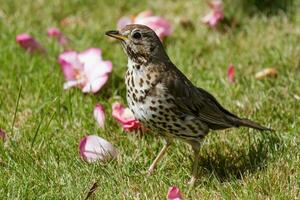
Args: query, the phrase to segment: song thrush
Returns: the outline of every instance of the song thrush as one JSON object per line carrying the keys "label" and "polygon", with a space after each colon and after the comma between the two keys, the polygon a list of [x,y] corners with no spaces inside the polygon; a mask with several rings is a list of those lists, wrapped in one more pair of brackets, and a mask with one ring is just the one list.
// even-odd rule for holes
{"label": "song thrush", "polygon": [[213,96],[203,89],[195,86],[192,83],[171,61],[164,49],[160,40],[153,30],[146,26],[135,24],[128,25],[119,31],[107,31],[106,35],[119,39],[124,50],[128,57],[128,67],[125,79],[128,105],[136,118],[149,128],[165,138],[166,143],[148,170],[149,174],[153,171],[157,163],[165,153],[174,138],[181,139],[190,144],[194,152],[194,161],[190,183],[194,183],[196,177],[199,157],[199,150],[202,139],[207,135],[210,129],[217,130],[233,127],[245,126],[263,131],[269,129],[247,119],[241,118],[223,108]]}

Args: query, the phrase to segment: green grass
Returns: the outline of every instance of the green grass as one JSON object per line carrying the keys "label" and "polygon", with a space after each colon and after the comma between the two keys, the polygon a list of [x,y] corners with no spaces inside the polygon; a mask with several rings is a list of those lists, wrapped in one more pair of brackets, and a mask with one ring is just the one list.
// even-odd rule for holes
{"label": "green grass", "polygon": [[[280,9],[275,12],[267,12],[252,5],[248,13],[246,6],[232,2],[225,5],[227,16],[238,21],[238,26],[223,33],[207,29],[200,21],[208,8],[203,1],[187,1],[151,2],[138,0],[125,2],[115,0],[111,1],[76,0],[64,1],[0,0],[0,127],[7,132],[8,140],[5,144],[0,144],[0,199],[83,199],[95,181],[99,186],[95,193],[95,199],[164,199],[169,186],[175,185],[180,188],[185,199],[300,199],[300,153],[299,118],[300,102],[294,95],[300,96],[300,6],[295,0],[291,9]],[[247,117],[277,129],[276,133],[261,133],[244,128],[213,132],[206,138],[201,153],[199,180],[193,189],[186,185],[191,170],[192,154],[188,146],[180,142],[173,145],[167,155],[159,165],[153,176],[147,177],[144,173],[162,146],[161,141],[150,134],[140,137],[133,133],[124,133],[111,116],[111,103],[117,100],[126,103],[123,79],[126,68],[126,58],[119,44],[109,42],[104,32],[114,28],[119,17],[136,13],[149,8],[159,15],[163,15],[173,23],[174,32],[165,42],[169,55],[173,61],[196,85],[206,89],[216,96],[224,106],[241,116]],[[74,89],[65,92],[62,88],[64,80],[56,58],[62,50],[56,42],[46,37],[46,29],[51,26],[58,26],[71,40],[72,48],[78,51],[91,47],[100,47],[103,51],[103,58],[113,61],[113,72],[106,86],[96,95],[84,95],[80,90]],[[111,142],[121,151],[118,159],[105,164],[100,163],[88,164],[80,159],[78,153],[78,142],[85,134],[98,134]],[[37,38],[48,50],[47,56],[31,55],[23,51],[15,42],[15,35],[22,32],[28,32]],[[105,131],[98,128],[92,115],[93,108],[97,101],[105,106],[107,119]],[[278,77],[259,81],[254,78],[254,73],[271,65],[279,70]],[[236,66],[236,84],[227,83],[226,70],[230,62]],[[61,27],[58,22],[67,16],[76,16],[82,23]],[[183,28],[179,22],[181,17],[189,18],[194,25],[194,30]]]}

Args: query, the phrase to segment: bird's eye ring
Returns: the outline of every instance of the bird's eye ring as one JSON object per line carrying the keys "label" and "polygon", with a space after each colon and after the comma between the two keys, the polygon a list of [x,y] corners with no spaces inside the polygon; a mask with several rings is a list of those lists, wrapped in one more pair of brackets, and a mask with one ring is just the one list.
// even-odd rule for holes
{"label": "bird's eye ring", "polygon": [[140,32],[136,32],[134,33],[133,33],[132,37],[135,39],[140,39],[142,36]]}

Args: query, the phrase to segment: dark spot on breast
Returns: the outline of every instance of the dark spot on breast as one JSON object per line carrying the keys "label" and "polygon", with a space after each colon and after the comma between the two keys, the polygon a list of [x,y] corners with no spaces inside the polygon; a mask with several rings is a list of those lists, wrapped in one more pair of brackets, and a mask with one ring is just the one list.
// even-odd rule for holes
{"label": "dark spot on breast", "polygon": [[181,127],[181,125],[177,123],[173,123],[173,125],[179,128]]}
{"label": "dark spot on breast", "polygon": [[197,132],[196,128],[189,124],[185,125],[193,132],[196,133]]}
{"label": "dark spot on breast", "polygon": [[132,95],[134,100],[137,101],[137,98],[135,93],[132,94],[134,95]]}
{"label": "dark spot on breast", "polygon": [[150,81],[148,80],[146,80],[146,84],[149,85],[150,85]]}
{"label": "dark spot on breast", "polygon": [[140,65],[135,65],[135,67],[138,71],[140,69]]}
{"label": "dark spot on breast", "polygon": [[127,80],[127,85],[129,85],[130,81],[130,77],[127,77],[126,82]]}
{"label": "dark spot on breast", "polygon": [[175,101],[171,98],[168,98],[166,101],[169,103],[173,103]]}
{"label": "dark spot on breast", "polygon": [[162,99],[161,101],[159,98],[158,103],[162,104]]}
{"label": "dark spot on breast", "polygon": [[133,87],[135,87],[134,80],[135,79],[131,78],[131,83]]}
{"label": "dark spot on breast", "polygon": [[152,119],[148,120],[154,124],[156,122]]}
{"label": "dark spot on breast", "polygon": [[151,80],[151,76],[148,72],[147,77],[148,78],[146,79]]}
{"label": "dark spot on breast", "polygon": [[159,105],[159,109],[163,109],[164,107],[161,105]]}
{"label": "dark spot on breast", "polygon": [[158,109],[155,107],[150,106],[150,108],[149,106],[150,110],[155,111]]}
{"label": "dark spot on breast", "polygon": [[141,78],[140,77],[139,86],[142,87],[143,87],[144,80]]}
{"label": "dark spot on breast", "polygon": [[161,115],[165,114],[161,111],[159,111],[159,114]]}
{"label": "dark spot on breast", "polygon": [[180,132],[176,129],[173,129],[172,132],[174,133],[178,133]]}
{"label": "dark spot on breast", "polygon": [[155,104],[155,101],[153,100],[150,101],[152,102],[150,103]]}
{"label": "dark spot on breast", "polygon": [[153,115],[152,113],[152,117],[155,118],[158,116],[154,114]]}
{"label": "dark spot on breast", "polygon": [[174,116],[171,116],[172,121],[177,121],[177,117],[173,115]]}
{"label": "dark spot on breast", "polygon": [[138,93],[138,90],[136,89],[133,91],[136,93]]}
{"label": "dark spot on breast", "polygon": [[150,50],[151,52],[155,50],[154,49],[157,47],[155,45],[151,45]]}

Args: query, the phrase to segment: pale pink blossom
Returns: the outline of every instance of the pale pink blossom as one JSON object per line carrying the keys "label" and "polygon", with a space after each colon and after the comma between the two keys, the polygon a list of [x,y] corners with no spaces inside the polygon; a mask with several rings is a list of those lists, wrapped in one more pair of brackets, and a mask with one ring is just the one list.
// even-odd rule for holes
{"label": "pale pink blossom", "polygon": [[59,29],[55,27],[52,27],[48,29],[47,32],[48,36],[54,38],[56,38],[59,43],[59,44],[64,45],[66,45],[68,41],[66,37],[64,35]]}
{"label": "pale pink blossom", "polygon": [[95,107],[93,112],[94,116],[94,117],[96,120],[97,124],[100,128],[104,128],[105,122],[105,115],[103,106],[101,104],[97,103]]}
{"label": "pale pink blossom", "polygon": [[124,130],[128,132],[140,129],[141,127],[141,126],[140,122],[136,119],[135,118],[133,114],[129,108],[125,108],[121,103],[115,102],[112,106],[112,115],[122,126]]}
{"label": "pale pink blossom", "polygon": [[16,41],[20,46],[26,50],[31,53],[37,52],[41,53],[45,53],[46,51],[43,46],[39,43],[38,44],[37,40],[30,35],[26,33],[21,33],[23,34],[18,34],[16,37]]}
{"label": "pale pink blossom", "polygon": [[69,51],[62,53],[59,57],[59,63],[65,77],[66,81],[64,85],[64,89],[68,89],[72,87],[77,87],[81,89],[85,93],[91,92],[94,93],[98,92],[107,81],[110,74],[112,70],[112,65],[111,61],[103,61],[101,55],[101,50],[97,48],[91,48],[79,53],[73,51]]}
{"label": "pale pink blossom", "polygon": [[0,129],[0,140],[5,141],[6,137],[6,132],[5,134],[4,130]]}
{"label": "pale pink blossom", "polygon": [[216,26],[220,21],[224,19],[224,15],[223,10],[222,0],[213,0],[213,1],[208,3],[208,4],[210,8],[210,12],[202,18],[202,22],[209,26],[211,28]]}
{"label": "pale pink blossom", "polygon": [[118,31],[124,27],[129,24],[140,24],[145,25],[153,29],[160,39],[163,40],[163,38],[171,34],[172,30],[171,28],[171,24],[165,19],[162,17],[153,15],[152,11],[148,10],[138,14],[137,16],[129,17],[124,17],[120,18],[117,24]]}
{"label": "pale pink blossom", "polygon": [[167,200],[183,200],[182,196],[181,195],[180,191],[177,187],[173,186],[169,188],[167,196]]}
{"label": "pale pink blossom", "polygon": [[107,161],[111,159],[116,158],[118,153],[117,150],[111,143],[104,139],[96,135],[88,135],[81,139],[79,145],[79,149],[80,157],[82,158],[89,163],[97,161]]}
{"label": "pale pink blossom", "polygon": [[235,69],[233,65],[234,64],[230,64],[228,67],[227,72],[227,76],[229,83],[234,83],[235,81],[234,82]]}

